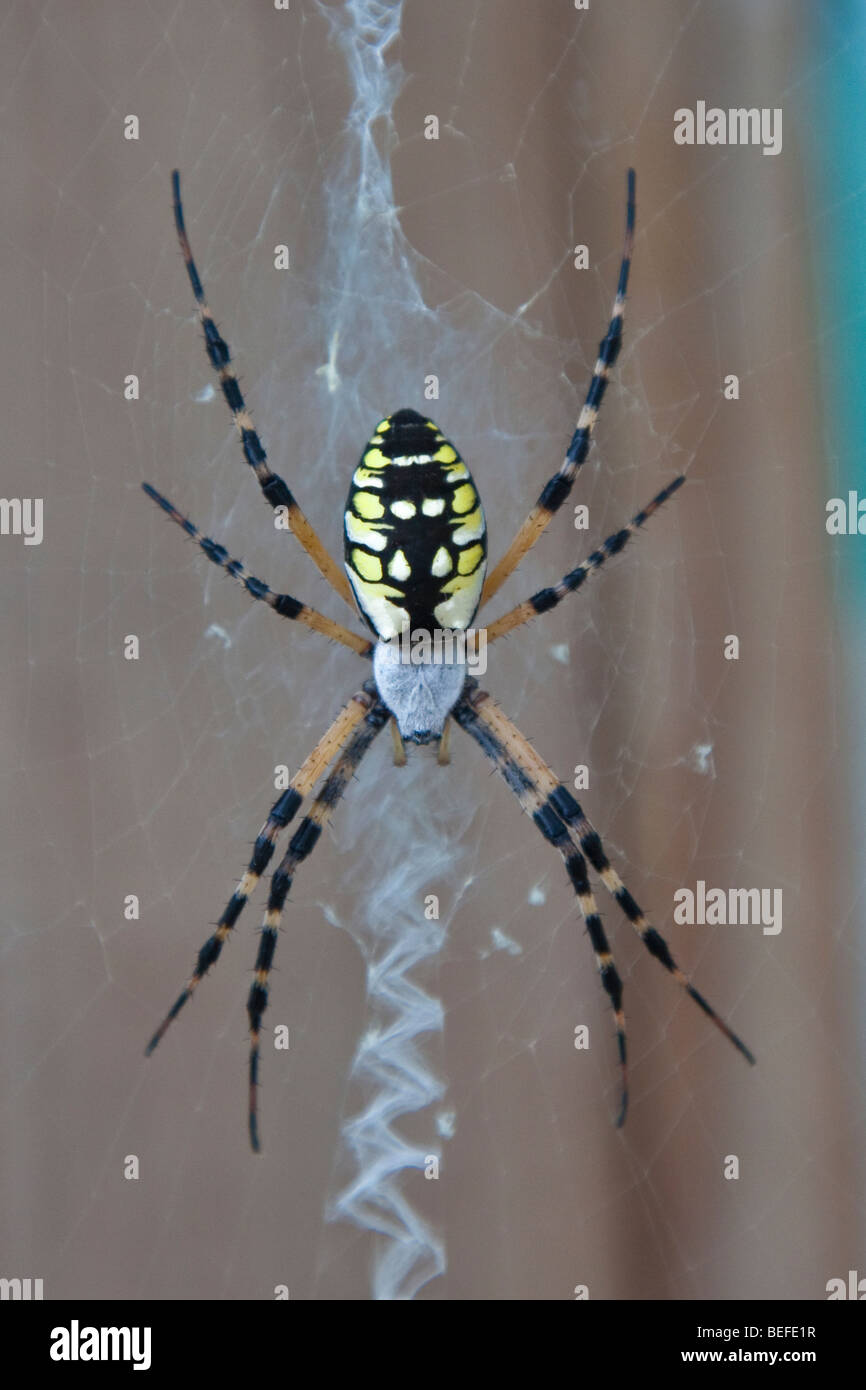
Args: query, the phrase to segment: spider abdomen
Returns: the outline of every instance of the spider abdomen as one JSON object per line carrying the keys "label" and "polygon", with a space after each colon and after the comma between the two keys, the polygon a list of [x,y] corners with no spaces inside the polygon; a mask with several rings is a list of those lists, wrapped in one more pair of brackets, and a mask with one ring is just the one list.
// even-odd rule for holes
{"label": "spider abdomen", "polygon": [[362,615],[380,639],[387,641],[406,631],[466,630],[479,605],[486,569],[486,527],[480,499],[469,471],[456,449],[433,422],[406,408],[381,421],[365,449],[352,480],[344,518],[345,568]]}

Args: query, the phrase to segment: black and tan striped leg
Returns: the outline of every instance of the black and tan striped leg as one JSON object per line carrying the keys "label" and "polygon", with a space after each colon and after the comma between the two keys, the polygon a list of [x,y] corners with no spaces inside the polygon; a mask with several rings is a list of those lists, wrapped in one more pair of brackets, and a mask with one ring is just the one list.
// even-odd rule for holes
{"label": "black and tan striped leg", "polygon": [[663,489],[623,528],[610,536],[580,565],[565,575],[557,585],[543,589],[486,627],[486,639],[490,642],[511,632],[537,616],[551,610],[570,594],[577,591],[591,574],[600,568],[607,559],[621,552],[629,540],[646,522],[686,481],[681,474]]}
{"label": "black and tan striped leg", "polygon": [[252,598],[265,602],[281,617],[298,621],[310,629],[339,643],[362,656],[371,656],[373,642],[360,636],[288,594],[279,594],[272,591],[267,584],[250,574],[239,560],[230,558],[225,548],[202,534],[194,524],[180,513],[170,501],[149,484],[143,483],[142,488],[188,536],[194,540],[212,562],[219,566],[240,584]]}
{"label": "black and tan striped leg", "polygon": [[608,860],[600,836],[572,794],[556,777],[528,740],[495,703],[478,692],[473,698],[477,719],[500,743],[521,770],[535,785],[544,797],[545,807],[568,827],[584,855],[639,936],[649,953],[662,964],[682,989],[692,998],[715,1025],[753,1066],[756,1062],[753,1053],[693,985],[676,963],[664,938],[647,921],[641,909]]}
{"label": "black and tan striped leg", "polygon": [[569,496],[577,473],[587,457],[593,431],[610,375],[621,348],[624,310],[633,245],[635,221],[635,172],[630,168],[627,177],[627,200],[625,236],[617,289],[607,332],[601,342],[589,390],[564,460],[559,470],[547,483],[505,554],[488,576],[484,586],[482,604],[493,596],[544,532],[553,517]]}
{"label": "black and tan striped leg", "polygon": [[150,1055],[209,969],[215,964],[245,905],[271,860],[278,834],[292,820],[303,801],[373,706],[374,695],[365,687],[347,703],[270,810],[268,817],[256,839],[249,864],[212,933],[199,952],[194,969],[185,987],[146,1047],[146,1055]]}
{"label": "black and tan striped leg", "polygon": [[321,788],[308,813],[301,822],[291,840],[287,851],[272,877],[255,966],[255,975],[247,1005],[250,1031],[249,1094],[249,1130],[251,1146],[256,1153],[260,1149],[257,1114],[257,1092],[259,1077],[261,1023],[268,1001],[268,976],[272,968],[284,906],[298,866],[309,856],[368,748],[390,717],[389,712],[379,700],[371,698],[368,709]]}
{"label": "black and tan striped leg", "polygon": [[520,763],[507,743],[483,713],[493,704],[486,693],[474,689],[465,694],[452,713],[456,722],[469,733],[493,762],[545,839],[559,851],[565,863],[591,943],[600,977],[613,1010],[621,1075],[621,1101],[616,1123],[619,1128],[624,1122],[628,1104],[627,1041],[625,1017],[622,1002],[623,989],[589,882],[585,857],[576,844],[563,819],[539,785],[530,768]]}
{"label": "black and tan striped leg", "polygon": [[244,457],[253,470],[266,501],[274,508],[284,507],[291,529],[325,578],[350,607],[355,607],[345,571],[331,557],[302,511],[284,480],[270,470],[265,449],[254,427],[237,379],[232,369],[230,349],[218,330],[206,302],[202,283],[195,264],[185,226],[180,190],[180,173],[176,169],[172,174],[173,206],[176,229],[204,334],[207,355],[216,373],[241,441]]}

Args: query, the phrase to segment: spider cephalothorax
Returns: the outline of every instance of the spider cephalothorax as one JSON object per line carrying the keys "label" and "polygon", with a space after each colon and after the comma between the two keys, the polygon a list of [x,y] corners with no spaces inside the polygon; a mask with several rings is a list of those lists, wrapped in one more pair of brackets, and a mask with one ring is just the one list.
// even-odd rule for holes
{"label": "spider cephalothorax", "polygon": [[[406,408],[380,421],[354,473],[344,517],[345,572],[330,557],[284,481],[272,471],[232,369],[229,349],[208,309],[184,225],[178,174],[173,175],[175,223],[211,362],[230,409],[245,455],[269,504],[286,514],[291,529],[334,590],[351,606],[354,599],[377,640],[368,640],[290,595],[276,593],[200,531],[149,483],[144,490],[192,539],[252,597],[373,662],[373,676],[346,703],[271,808],[246,869],[213,932],[202,946],[190,979],[147,1046],[150,1053],[215,961],[272,857],[278,837],[323,778],[272,877],[247,1008],[250,1028],[249,1127],[252,1148],[258,1149],[257,1096],[262,1024],[283,910],[298,866],[311,853],[365,754],[387,722],[395,735],[395,762],[406,761],[402,741],[439,742],[442,763],[450,717],[488,756],[542,836],[562,856],[614,1016],[622,1080],[618,1124],[624,1120],[627,1105],[626,1040],[622,987],[589,880],[591,867],[650,953],[751,1063],[752,1054],[677,966],[663,937],[653,928],[607,858],[601,839],[580,805],[520,731],[469,674],[465,652],[442,641],[422,661],[406,660],[403,637],[419,632],[427,638],[464,636],[478,609],[497,593],[564,503],[587,453],[610,373],[619,351],[635,220],[635,179],[629,170],[625,244],[610,323],[600,346],[588,392],[562,464],[549,480],[490,576],[486,574],[487,540],[481,501],[465,463],[434,423]],[[557,606],[614,556],[683,483],[683,476],[673,479],[629,522],[556,583],[525,600],[482,629],[488,644]]]}
{"label": "spider cephalothorax", "polygon": [[405,740],[423,744],[441,736],[448,715],[462,690],[466,666],[457,649],[441,659],[412,662],[405,659],[404,635],[466,631],[479,607],[486,571],[486,526],[481,502],[466,463],[434,422],[404,408],[379,422],[353,475],[344,516],[345,567],[361,613],[378,638],[373,654],[374,674],[380,694]]}

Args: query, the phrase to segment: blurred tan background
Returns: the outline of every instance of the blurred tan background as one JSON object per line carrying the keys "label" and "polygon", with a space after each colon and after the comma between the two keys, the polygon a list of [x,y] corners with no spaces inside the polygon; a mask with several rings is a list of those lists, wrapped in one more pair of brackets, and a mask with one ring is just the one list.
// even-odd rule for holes
{"label": "blurred tan background", "polygon": [[[290,7],[189,3],[9,7],[4,20],[0,259],[5,496],[44,497],[44,543],[2,538],[5,697],[1,709],[3,903],[1,1275],[44,1278],[46,1297],[269,1299],[280,1284],[295,1298],[566,1299],[583,1283],[593,1298],[822,1298],[827,1279],[862,1266],[863,1089],[857,1074],[861,910],[851,856],[863,827],[849,824],[848,709],[826,534],[810,242],[798,73],[808,71],[808,5],[616,0],[580,13],[563,0],[408,0],[380,65],[358,39],[356,7],[293,0]],[[617,1071],[609,1013],[563,869],[469,740],[456,734],[447,772],[421,749],[401,773],[382,736],[291,894],[266,1023],[290,1026],[290,1052],[265,1051],[260,1158],[246,1144],[246,1000],[263,900],[251,903],[218,967],[148,1062],[141,1053],[238,878],[273,796],[274,766],[296,767],[366,670],[354,657],[280,621],[222,577],[140,493],[146,478],[267,582],[348,620],[294,540],[275,533],[212,385],[172,224],[169,176],[179,166],[196,261],[269,454],[336,555],[349,473],[379,416],[406,404],[432,414],[465,455],[485,500],[493,559],[563,457],[616,286],[627,166],[638,169],[638,227],[624,349],[574,501],[590,504],[590,532],[574,531],[569,504],[492,608],[492,615],[562,575],[681,469],[690,483],[632,546],[578,597],[493,650],[485,682],[568,784],[578,763],[591,769],[584,801],[621,872],[683,965],[759,1056],[752,1072],[645,953],[611,903],[601,903],[626,988],[633,1100],[626,1129],[615,1131]],[[391,1128],[413,1153],[441,1155],[437,1182],[411,1167],[359,1201],[355,1119],[376,1104],[376,1075],[355,1054],[382,1044],[400,1009],[380,988],[380,964],[421,930],[426,893],[442,906],[402,983],[418,1032],[408,1043],[416,1100]],[[784,153],[673,145],[673,110],[697,101],[785,108]],[[710,886],[783,889],[784,928],[674,926],[673,893],[702,879]],[[356,194],[377,159],[397,211]],[[371,94],[391,84],[394,110],[363,126]],[[722,659],[725,635],[740,636],[740,661]],[[739,401],[721,397],[727,373],[740,376]],[[289,245],[291,270],[274,270],[275,245]],[[571,1045],[578,1024],[590,1026],[589,1053]],[[590,270],[573,269],[575,245],[589,246]],[[127,374],[140,377],[140,400],[123,399]],[[440,399],[424,402],[426,375],[439,376]],[[139,636],[140,660],[123,659],[126,635]],[[124,919],[126,895],[139,895],[140,920]],[[724,1179],[725,1156],[739,1156],[740,1180]],[[127,115],[139,116],[139,140],[123,139]]]}

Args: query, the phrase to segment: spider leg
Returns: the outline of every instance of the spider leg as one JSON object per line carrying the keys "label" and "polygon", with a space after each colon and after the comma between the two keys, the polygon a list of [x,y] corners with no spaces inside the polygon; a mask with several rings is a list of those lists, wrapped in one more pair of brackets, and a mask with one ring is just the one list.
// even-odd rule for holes
{"label": "spider leg", "polygon": [[623,528],[610,536],[584,562],[568,573],[555,586],[541,590],[529,599],[518,605],[486,627],[487,642],[493,641],[557,606],[569,594],[575,592],[610,557],[622,551],[629,540],[646,522],[686,481],[681,474],[663,489]]}
{"label": "spider leg", "polygon": [[371,697],[362,722],[355,730],[321,788],[309,811],[297,828],[286,852],[272,877],[255,966],[255,978],[251,987],[247,1007],[250,1031],[249,1086],[249,1131],[252,1150],[260,1151],[257,1111],[257,1092],[259,1076],[261,1023],[268,1001],[268,978],[273,962],[284,906],[298,866],[309,856],[367,750],[390,717],[389,711],[379,700]]}
{"label": "spider leg", "polygon": [[538,785],[532,769],[516,757],[514,751],[484,714],[492,703],[485,692],[475,691],[463,696],[453,712],[453,717],[475,740],[495,765],[541,833],[561,854],[589,935],[601,981],[613,1010],[621,1075],[621,1101],[616,1123],[618,1128],[624,1123],[628,1102],[627,1050],[626,1022],[622,1004],[623,988],[589,882],[585,856],[574,842],[564,820]]}
{"label": "spider leg", "polygon": [[148,483],[143,483],[142,488],[199,546],[210,560],[222,568],[243,587],[252,598],[264,601],[281,617],[298,621],[312,630],[340,643],[362,656],[370,656],[373,642],[360,636],[288,594],[278,594],[272,591],[267,584],[250,574],[239,560],[231,559],[223,546],[204,536],[192,522],[178,511],[171,502]]}
{"label": "spider leg", "polygon": [[199,952],[194,969],[186,985],[147,1045],[146,1056],[151,1055],[172,1022],[192,995],[203,977],[216,962],[247,901],[271,860],[279,832],[289,824],[307,795],[367,714],[373,703],[372,695],[361,690],[346,704],[272,807],[255,843],[250,861],[214,930]]}
{"label": "spider leg", "polygon": [[194,261],[185,225],[180,189],[180,175],[176,169],[172,174],[173,208],[177,233],[204,334],[207,355],[216,373],[241,441],[245,459],[253,470],[266,501],[274,508],[285,507],[288,521],[291,529],[324,577],[349,606],[355,608],[346,573],[330,556],[284,481],[270,469],[265,449],[254,427],[236,376],[232,370],[230,349],[218,330],[206,302],[203,286]]}
{"label": "spider leg", "polygon": [[442,735],[439,742],[437,757],[437,763],[441,766],[446,766],[450,765],[450,745],[451,721],[449,717],[445,722]]}
{"label": "spider leg", "polygon": [[527,776],[531,778],[544,798],[544,811],[560,818],[574,835],[582,852],[637,933],[644,946],[664,967],[724,1035],[753,1066],[756,1060],[752,1052],[693,985],[676,963],[665,940],[657,930],[648,924],[641,909],[608,860],[599,834],[569,790],[561,783],[525,737],[494,702],[482,692],[476,692],[468,702],[480,724],[492,733]]}
{"label": "spider leg", "polygon": [[635,219],[635,172],[630,168],[627,177],[626,229],[618,283],[608,329],[599,346],[599,351],[588,392],[564,460],[559,470],[544,487],[535,505],[527,516],[505,554],[487,577],[483,590],[482,605],[494,595],[541,536],[556,512],[569,496],[577,473],[587,457],[594,428],[612,368],[621,348],[624,308],[633,246]]}
{"label": "spider leg", "polygon": [[393,765],[399,767],[403,767],[407,765],[407,757],[404,742],[396,720],[392,717],[389,722],[392,740],[393,752]]}

